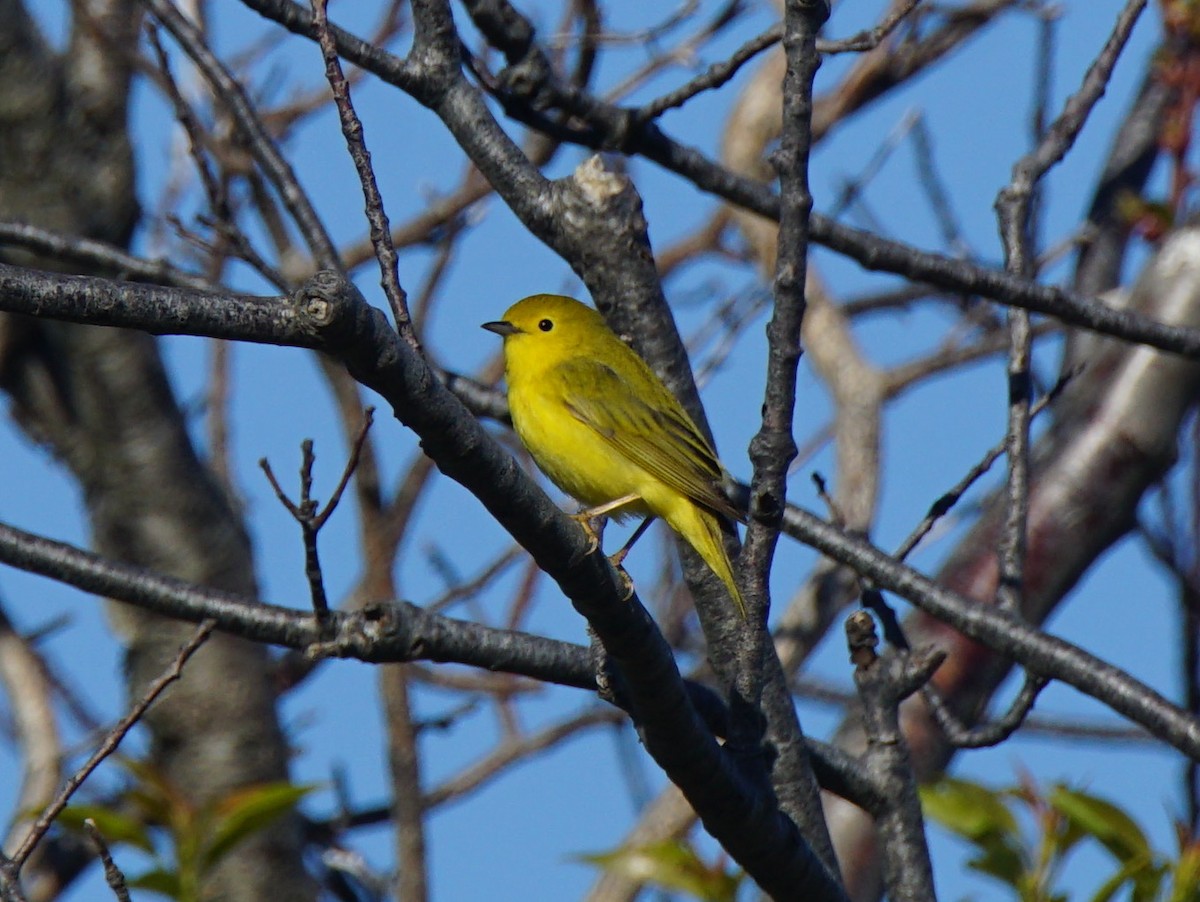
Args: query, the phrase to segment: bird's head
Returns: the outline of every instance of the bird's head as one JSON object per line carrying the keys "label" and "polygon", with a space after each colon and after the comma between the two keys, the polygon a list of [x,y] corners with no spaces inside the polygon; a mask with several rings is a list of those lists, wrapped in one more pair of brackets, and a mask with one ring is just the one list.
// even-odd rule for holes
{"label": "bird's head", "polygon": [[581,350],[610,335],[608,328],[600,314],[591,307],[565,296],[542,294],[528,297],[511,306],[499,321],[484,323],[481,327],[502,336],[505,341],[506,356],[511,360],[514,354],[535,358],[543,365],[549,365],[561,359],[579,354]]}

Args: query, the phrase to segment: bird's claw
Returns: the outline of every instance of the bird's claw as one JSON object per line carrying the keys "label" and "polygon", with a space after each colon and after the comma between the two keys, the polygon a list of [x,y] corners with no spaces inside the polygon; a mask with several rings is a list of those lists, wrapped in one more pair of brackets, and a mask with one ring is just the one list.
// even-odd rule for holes
{"label": "bird's claw", "polygon": [[634,583],[632,578],[624,568],[622,562],[625,556],[623,553],[619,552],[607,558],[618,575],[622,588],[622,592],[621,601],[628,602],[634,597],[635,591]]}
{"label": "bird's claw", "polygon": [[[588,548],[580,557],[585,557],[599,550],[601,546],[600,530],[602,530],[607,518],[602,516],[594,516],[591,511],[585,510],[568,516],[579,524],[588,538]],[[633,580],[623,567],[623,562],[629,551],[629,544],[607,558],[618,574],[622,585],[622,600],[626,602],[633,598],[635,592]]]}
{"label": "bird's claw", "polygon": [[585,556],[597,551],[600,547],[601,542],[600,535],[596,528],[593,524],[597,518],[592,518],[586,511],[576,514],[569,515],[571,519],[579,523],[588,539],[589,545],[587,550]]}
{"label": "bird's claw", "polygon": [[599,550],[601,546],[600,537],[587,517],[577,514],[568,516],[580,524],[588,540],[587,548],[572,556],[570,563],[573,565],[582,562],[585,558]]}

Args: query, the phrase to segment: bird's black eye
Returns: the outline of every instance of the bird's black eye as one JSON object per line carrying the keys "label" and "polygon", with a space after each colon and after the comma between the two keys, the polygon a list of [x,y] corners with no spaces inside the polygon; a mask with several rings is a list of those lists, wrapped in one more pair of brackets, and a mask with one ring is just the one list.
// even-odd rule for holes
{"label": "bird's black eye", "polygon": [[540,320],[537,327],[544,332],[548,332],[552,330],[554,325],[552,321],[549,318]]}

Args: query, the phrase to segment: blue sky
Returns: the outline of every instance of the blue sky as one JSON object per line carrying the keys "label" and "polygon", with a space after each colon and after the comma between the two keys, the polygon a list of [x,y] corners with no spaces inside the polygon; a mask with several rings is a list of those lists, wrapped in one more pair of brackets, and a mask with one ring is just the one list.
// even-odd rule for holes
{"label": "blue sky", "polygon": [[[658,788],[663,780],[627,728],[603,728],[517,769],[430,819],[430,861],[435,898],[553,899],[580,896],[594,875],[570,856],[615,846],[636,815],[623,759],[632,758],[638,779]],[[935,138],[934,152],[970,246],[994,262],[1000,257],[992,203],[1027,144],[1034,27],[1029,16],[1010,14],[982,37],[833,135],[814,153],[812,171],[817,210],[829,210],[845,180],[860,172],[885,136],[911,112],[924,116]],[[318,495],[328,495],[346,454],[316,366],[303,351],[237,346],[232,451],[250,522],[264,600],[305,608],[307,599],[299,534],[256,470],[257,459],[267,456],[286,483],[298,465],[300,440],[316,439]],[[884,548],[896,545],[929,505],[1003,434],[1004,363],[994,359],[923,386],[900,400],[887,414],[885,483],[875,540]],[[477,328],[521,296],[540,291],[581,292],[568,268],[521,229],[501,201],[483,202],[426,330],[433,353],[448,366],[470,373],[495,351],[495,337]],[[1178,630],[1171,588],[1141,549],[1128,542],[1106,555],[1051,621],[1050,629],[1119,664],[1174,699],[1180,696],[1173,636]],[[1019,735],[999,748],[959,755],[955,773],[1008,786],[1023,768],[1045,782],[1064,780],[1106,796],[1131,810],[1165,851],[1171,849],[1170,817],[1180,812],[1179,757],[1150,746],[1073,744]],[[373,667],[335,660],[283,704],[282,715],[296,749],[296,779],[327,783],[336,768],[344,771],[355,803],[383,802],[388,791]],[[457,183],[463,168],[453,144],[432,115],[393,90],[369,83],[355,93],[392,222],[399,223]],[[11,570],[0,570],[0,598],[22,629],[37,630],[63,616],[67,621],[44,645],[50,658],[96,709],[112,719],[122,710],[118,655],[97,600]],[[468,575],[509,541],[471,496],[448,480],[438,480],[397,571],[403,595],[418,603],[436,597],[443,587],[430,560],[435,551]],[[0,424],[0,457],[12,478],[0,490],[0,520],[76,544],[87,542],[77,492],[49,456],[6,423]],[[1107,142],[1159,33],[1156,14],[1148,12],[1076,152],[1049,177],[1044,235],[1051,244],[1077,224]],[[315,116],[290,141],[286,150],[338,241],[363,236],[362,200],[332,115]],[[744,449],[755,430],[764,359],[761,316],[702,392],[722,455],[734,475],[750,474]],[[917,182],[910,145],[903,145],[866,189],[866,203],[890,234],[925,248],[940,249],[940,239]],[[713,202],[645,161],[633,160],[629,170],[645,200],[654,246],[664,247],[702,222]],[[1052,90],[1056,107],[1074,90],[1122,3],[1078,0],[1065,3]],[[855,331],[867,354],[882,364],[908,360],[936,342],[948,322],[943,314],[929,311],[873,320]],[[497,720],[485,707],[424,740],[426,778],[430,787],[483,754],[498,734]],[[143,86],[132,109],[143,200],[149,212],[166,175],[171,133],[162,100]],[[684,333],[695,332],[708,310],[687,301],[714,285],[721,294],[756,288],[746,271],[711,263],[691,268],[667,287]],[[322,84],[318,52],[305,42],[287,41],[271,56],[273,76],[254,83],[270,100],[295,87]],[[330,597],[339,598],[357,579],[355,521],[347,507],[321,536]],[[745,75],[733,87],[663,119],[667,131],[708,151]],[[205,396],[208,348],[197,339],[172,338],[162,341],[176,390],[190,410]],[[963,848],[930,828],[941,897],[996,897],[994,885],[963,873]],[[548,584],[527,628],[571,641],[587,642],[583,623]],[[889,282],[820,249],[813,261],[837,296],[850,297]],[[262,35],[261,21],[227,3],[214,6],[218,47],[228,54]],[[520,706],[526,727],[598,703],[579,692],[549,688],[537,702]],[[801,445],[829,413],[824,393],[803,362],[796,432]],[[415,440],[381,409],[374,434],[393,474],[415,452]],[[814,564],[810,550],[785,542],[772,582],[783,602]],[[1038,702],[1038,713],[1103,718],[1108,713],[1067,687],[1051,686]],[[806,672],[849,688],[850,673],[837,628]],[[769,7],[759,2],[729,36],[702,51],[699,63],[713,62],[770,21]],[[825,33],[842,37],[872,22],[882,3],[841,3]],[[608,28],[626,33],[660,19],[663,9],[621,0],[612,6]],[[645,44],[615,48],[601,71],[600,84],[612,84],[647,57]],[[1064,885],[1076,895],[1095,887],[1103,860],[1080,850]],[[834,473],[827,449],[793,478],[791,500],[818,509],[807,472]],[[380,869],[391,861],[390,833],[378,828],[356,837],[356,846]],[[806,732],[827,736],[841,715],[826,706],[801,703]],[[420,284],[432,256],[427,250],[405,253],[399,271],[410,294]],[[436,718],[457,704],[445,693],[425,689],[416,696],[419,716]],[[478,603],[493,618],[506,609],[517,571]],[[649,540],[630,559],[631,572],[651,584],[656,546]],[[953,545],[954,528],[914,561],[930,570]],[[692,75],[676,67],[636,96],[643,100]],[[851,59],[833,59],[820,70],[817,89],[831,85]],[[372,301],[383,306],[375,269],[365,268],[358,280]],[[586,155],[566,147],[551,169],[567,173]],[[557,22],[555,8],[521,4],[543,26]],[[1053,374],[1058,350],[1051,341],[1038,354],[1043,373]],[[334,20],[354,23],[363,7],[334,3]],[[308,802],[314,814],[331,811],[332,795],[321,791]],[[68,898],[96,898],[101,889],[88,880]],[[0,782],[0,810],[10,810],[13,786]],[[1,751],[0,771],[12,772],[13,762]],[[471,524],[468,542],[452,524]],[[202,422],[194,418],[196,441],[203,444]],[[137,249],[150,253],[144,229]],[[264,290],[248,278],[242,290]]]}

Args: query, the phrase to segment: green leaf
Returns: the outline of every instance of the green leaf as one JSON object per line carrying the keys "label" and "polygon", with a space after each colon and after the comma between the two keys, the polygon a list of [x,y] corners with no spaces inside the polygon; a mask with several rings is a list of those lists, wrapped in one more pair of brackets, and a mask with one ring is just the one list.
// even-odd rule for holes
{"label": "green leaf", "polygon": [[204,867],[211,867],[240,842],[286,813],[293,810],[302,798],[317,788],[317,784],[298,785],[285,782],[273,782],[248,787],[223,798],[213,809],[214,821],[213,833],[204,858]]}
{"label": "green leaf", "polygon": [[1150,859],[1132,859],[1121,866],[1097,891],[1093,896],[1091,902],[1108,902],[1123,888],[1128,885],[1134,888],[1129,902],[1152,902],[1159,897],[1159,891],[1166,869]]}
{"label": "green leaf", "polygon": [[981,846],[992,847],[998,836],[1018,837],[1020,832],[1015,817],[1002,800],[1002,794],[978,783],[951,777],[944,777],[934,783],[921,786],[920,793],[925,815],[949,830]]}
{"label": "green leaf", "polygon": [[1172,867],[1172,884],[1168,902],[1191,902],[1200,897],[1200,845],[1192,844],[1187,844],[1181,851],[1179,860]]}
{"label": "green leaf", "polygon": [[1145,835],[1133,819],[1122,809],[1098,797],[1060,785],[1054,787],[1047,800],[1049,804],[1085,832],[1103,845],[1122,865],[1133,862],[1149,862],[1153,860],[1153,852]]}
{"label": "green leaf", "polygon": [[152,854],[156,851],[146,826],[141,820],[99,805],[89,804],[70,805],[60,813],[57,822],[68,829],[79,831],[84,830],[84,821],[88,819],[93,820],[101,834],[109,844],[125,843]]}
{"label": "green leaf", "polygon": [[1023,875],[1017,894],[1017,899],[1021,902],[1068,902],[1068,896],[1063,893],[1058,893],[1043,885],[1039,875],[1031,871]]}
{"label": "green leaf", "polygon": [[1061,812],[1055,810],[1054,815],[1057,821],[1056,829],[1046,831],[1050,834],[1048,839],[1052,846],[1054,854],[1058,859],[1062,859],[1083,839],[1090,835],[1079,822],[1066,816]]}
{"label": "green leaf", "polygon": [[121,757],[119,762],[135,779],[134,784],[123,794],[123,798],[140,809],[146,822],[165,824],[173,831],[178,832],[186,829],[195,815],[194,807],[174,783],[160,771],[149,763],[135,759]]}
{"label": "green leaf", "polygon": [[578,860],[584,861],[633,880],[648,882],[668,890],[683,892],[706,902],[733,902],[738,887],[742,879],[741,875],[730,873],[718,865],[709,865],[700,858],[689,843],[673,840],[636,847],[620,848],[610,852],[576,856]]}
{"label": "green leaf", "polygon": [[181,898],[181,887],[177,875],[173,872],[158,868],[127,880],[128,887],[150,891],[177,900]]}
{"label": "green leaf", "polygon": [[971,869],[991,876],[1018,890],[1023,877],[1027,875],[1027,864],[1020,848],[1013,846],[1009,841],[996,837],[995,841],[988,844],[979,855],[969,860],[967,864]]}

